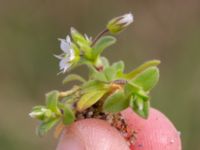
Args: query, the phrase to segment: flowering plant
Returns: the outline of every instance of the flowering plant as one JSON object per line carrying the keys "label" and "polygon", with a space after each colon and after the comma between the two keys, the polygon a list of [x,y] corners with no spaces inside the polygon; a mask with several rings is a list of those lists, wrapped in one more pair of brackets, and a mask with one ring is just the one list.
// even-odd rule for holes
{"label": "flowering plant", "polygon": [[[69,35],[64,39],[59,39],[62,52],[60,55],[55,55],[59,60],[60,73],[65,73],[81,65],[87,65],[89,72],[89,76],[87,80],[76,74],[70,74],[65,77],[63,81],[64,84],[76,80],[80,81],[80,84],[73,86],[70,90],[64,91],[60,91],[54,90],[46,94],[46,106],[35,106],[30,114],[31,117],[39,120],[40,124],[37,129],[37,133],[41,135],[45,134],[50,129],[58,123],[57,129],[64,125],[68,125],[79,119],[86,118],[104,118],[99,116],[113,115],[129,107],[131,107],[138,115],[147,119],[150,105],[150,99],[149,92],[155,85],[158,81],[159,77],[159,71],[157,67],[161,61],[157,60],[153,60],[146,62],[129,73],[124,73],[124,62],[120,61],[110,64],[107,58],[102,56],[102,52],[107,48],[115,43],[116,39],[113,35],[117,34],[128,27],[133,21],[133,15],[130,13],[115,18],[108,22],[106,28],[93,39],[80,33],[75,29],[71,27],[71,38]],[[105,35],[110,33],[112,35]]]}

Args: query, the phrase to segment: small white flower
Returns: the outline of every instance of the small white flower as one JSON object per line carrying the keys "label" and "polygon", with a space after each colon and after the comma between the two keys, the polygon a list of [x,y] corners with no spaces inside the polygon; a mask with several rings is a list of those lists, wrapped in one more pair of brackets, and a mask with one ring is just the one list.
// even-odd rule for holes
{"label": "small white flower", "polygon": [[63,73],[67,71],[68,69],[68,67],[69,69],[71,65],[70,60],[67,56],[66,56],[62,58],[59,63],[60,71],[61,69]]}
{"label": "small white flower", "polygon": [[69,36],[67,36],[66,39],[60,39],[58,40],[62,43],[60,43],[60,47],[63,52],[61,55],[53,55],[57,58],[60,59],[59,66],[62,73],[65,73],[67,70],[68,69],[70,68],[72,64],[72,60],[75,58],[75,54],[73,48],[72,49],[72,44],[71,40]]}
{"label": "small white flower", "polygon": [[66,39],[58,39],[61,43],[60,42],[60,47],[63,52],[68,53],[68,51],[71,47],[71,40],[69,36],[67,35]]}

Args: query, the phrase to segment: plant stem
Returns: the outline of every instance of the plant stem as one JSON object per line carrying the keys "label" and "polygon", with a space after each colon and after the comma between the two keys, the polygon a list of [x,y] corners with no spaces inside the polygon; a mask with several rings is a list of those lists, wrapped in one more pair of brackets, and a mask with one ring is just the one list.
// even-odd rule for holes
{"label": "plant stem", "polygon": [[73,94],[79,90],[80,88],[78,86],[74,86],[72,89],[64,92],[60,92],[59,95],[61,97],[65,97]]}
{"label": "plant stem", "polygon": [[92,42],[91,47],[95,45],[95,44],[98,40],[98,39],[108,32],[109,30],[107,28],[105,29],[96,36]]}

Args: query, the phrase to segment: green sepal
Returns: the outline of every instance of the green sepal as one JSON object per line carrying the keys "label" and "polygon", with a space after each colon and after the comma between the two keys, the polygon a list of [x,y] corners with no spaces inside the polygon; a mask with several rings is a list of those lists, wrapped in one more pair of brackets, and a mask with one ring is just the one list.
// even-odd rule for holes
{"label": "green sepal", "polygon": [[122,111],[122,110],[127,108],[129,105],[129,101],[128,97],[126,97],[124,92],[123,90],[119,90],[117,91],[116,91],[106,99],[103,105],[103,110],[106,112],[111,112],[113,113]]}
{"label": "green sepal", "polygon": [[63,116],[63,123],[66,125],[68,125],[74,122],[75,118],[75,115],[71,107],[70,106],[70,105],[65,104],[63,108],[64,113]]}
{"label": "green sepal", "polygon": [[140,116],[146,119],[147,117],[148,119],[149,112],[150,104],[149,100],[145,100],[138,96],[132,96],[130,100],[130,106],[133,110],[135,112]]}
{"label": "green sepal", "polygon": [[75,43],[71,43],[71,47],[73,48],[75,54],[75,58],[70,62],[77,64],[79,62],[80,58],[80,49]]}
{"label": "green sepal", "polygon": [[79,82],[85,83],[86,81],[84,78],[76,74],[72,74],[68,75],[68,76],[64,78],[63,83],[64,84],[65,84],[72,81],[81,81]]}
{"label": "green sepal", "polygon": [[83,53],[84,51],[84,55],[88,58],[91,58],[91,54],[89,53],[91,53],[91,49],[92,49],[90,45],[91,45],[91,41],[87,39],[80,33],[74,28],[72,26],[71,31],[71,35],[74,42],[79,48]]}
{"label": "green sepal", "polygon": [[106,90],[101,90],[95,91],[97,90],[93,91],[93,90],[83,95],[77,103],[77,107],[78,111],[82,111],[90,107],[94,104],[101,99],[106,92]]}
{"label": "green sepal", "polygon": [[159,79],[159,69],[156,67],[151,67],[149,68],[148,68],[139,74],[132,80],[131,81],[131,82],[136,84],[142,87],[144,91],[148,91],[152,89],[157,83]]}
{"label": "green sepal", "polygon": [[41,122],[41,124],[37,127],[36,132],[37,135],[42,136],[46,133],[53,127],[58,123],[59,119],[60,118],[55,118],[51,119],[45,122]]}
{"label": "green sepal", "polygon": [[93,58],[97,58],[103,51],[103,50],[112,45],[116,42],[116,38],[112,36],[102,36],[96,43],[93,48],[92,52]]}
{"label": "green sepal", "polygon": [[47,108],[51,110],[52,112],[59,113],[60,112],[57,106],[58,102],[59,95],[59,91],[53,90],[55,91],[52,91],[46,94],[46,102]]}
{"label": "green sepal", "polygon": [[78,43],[83,43],[88,45],[92,42],[91,41],[86,39],[82,34],[75,29],[76,28],[71,27],[71,34],[72,38],[76,44],[77,43],[80,42]]}

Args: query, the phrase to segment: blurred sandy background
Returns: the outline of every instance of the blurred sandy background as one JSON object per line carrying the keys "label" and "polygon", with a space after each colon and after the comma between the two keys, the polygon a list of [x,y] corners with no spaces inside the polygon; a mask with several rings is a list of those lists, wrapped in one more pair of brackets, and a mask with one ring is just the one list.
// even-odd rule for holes
{"label": "blurred sandy background", "polygon": [[[135,23],[125,32],[118,36],[119,42],[109,50],[103,53],[113,61],[123,59],[126,63],[126,70],[128,71],[147,60],[155,58],[159,59],[163,62],[160,66],[161,76],[159,84],[152,92],[152,106],[158,108],[167,115],[181,132],[184,150],[200,150],[200,100],[199,81],[200,73],[200,0],[169,0],[165,1],[153,0],[138,1],[134,0],[46,0],[0,0],[0,66],[1,70],[0,75],[0,150],[55,150],[56,142],[51,133],[43,138],[39,138],[35,134],[36,121],[29,118],[28,113],[31,109],[33,105],[44,103],[44,93],[53,89],[63,89],[67,87],[60,85],[63,75],[57,76],[58,68],[58,62],[52,55],[60,53],[59,46],[58,37],[65,37],[69,30],[70,26],[73,26],[83,33],[87,33],[93,36],[103,29],[107,21],[111,18],[131,11],[135,16]],[[86,74],[85,67],[77,71],[82,74]]]}

